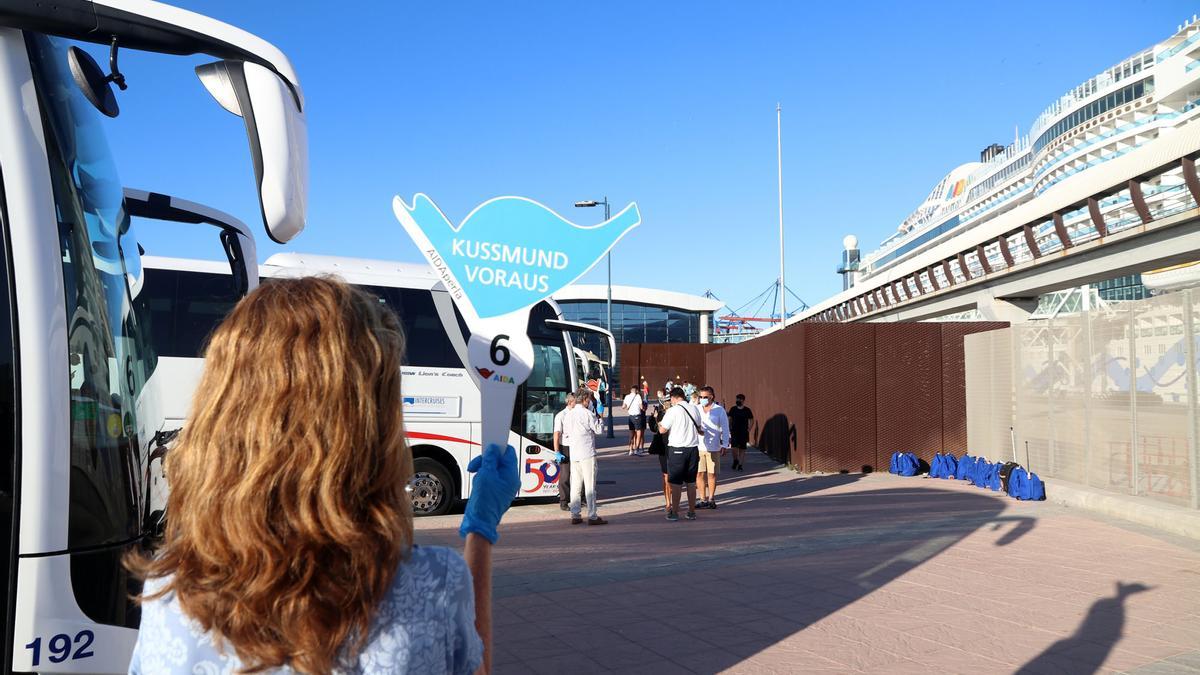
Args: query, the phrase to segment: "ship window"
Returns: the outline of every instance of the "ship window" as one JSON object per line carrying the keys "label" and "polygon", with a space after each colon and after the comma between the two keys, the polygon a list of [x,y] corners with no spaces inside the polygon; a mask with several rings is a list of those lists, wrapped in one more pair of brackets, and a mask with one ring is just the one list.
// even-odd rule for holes
{"label": "ship window", "polygon": [[1138,82],[1130,84],[1097,100],[1081,107],[1044,131],[1033,144],[1033,153],[1038,153],[1049,144],[1070,131],[1119,105],[1133,101],[1144,95],[1153,93],[1153,77],[1148,77]]}

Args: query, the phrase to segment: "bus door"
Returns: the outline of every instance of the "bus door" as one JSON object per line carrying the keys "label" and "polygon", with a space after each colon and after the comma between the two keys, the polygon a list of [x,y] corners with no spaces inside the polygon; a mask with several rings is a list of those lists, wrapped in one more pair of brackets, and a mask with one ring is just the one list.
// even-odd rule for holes
{"label": "bus door", "polygon": [[233,216],[207,206],[168,195],[129,188],[124,188],[125,208],[131,217],[164,222],[204,225],[215,228],[225,259],[229,262],[234,291],[239,295],[244,295],[258,286],[258,270],[255,240],[247,225]]}
{"label": "bus door", "polygon": [[608,373],[615,365],[614,355],[616,351],[615,338],[611,332],[600,327],[580,322],[561,320],[547,321],[547,328],[565,333],[568,346],[574,354],[573,364],[576,371],[572,376],[572,381],[577,382],[582,386],[589,386],[594,379],[598,383],[601,379],[607,384]]}
{"label": "bus door", "polygon": [[521,446],[517,448],[522,479],[519,497],[546,497],[558,495],[558,466],[552,458],[554,415],[565,407],[567,394],[574,389],[572,375],[573,359],[561,331],[548,325],[559,318],[557,309],[544,300],[531,308],[528,326],[528,334],[533,345],[534,357],[530,376],[518,389],[513,415],[512,429]]}
{"label": "bus door", "polygon": [[259,279],[254,237],[243,222],[230,215],[206,206],[164,194],[124,188],[125,212],[139,222],[204,225],[220,246],[211,248],[213,257],[224,256],[231,274],[216,274],[143,267],[130,282],[135,314],[148,330],[157,358],[156,373],[147,384],[148,395],[140,397],[138,419],[159,420],[158,428],[141,430],[150,443],[139,470],[145,478],[144,517],[147,531],[159,532],[164,520],[167,492],[162,466],[165,455],[183,425],[195,389],[203,370],[202,347],[211,332],[245,294],[257,287]]}

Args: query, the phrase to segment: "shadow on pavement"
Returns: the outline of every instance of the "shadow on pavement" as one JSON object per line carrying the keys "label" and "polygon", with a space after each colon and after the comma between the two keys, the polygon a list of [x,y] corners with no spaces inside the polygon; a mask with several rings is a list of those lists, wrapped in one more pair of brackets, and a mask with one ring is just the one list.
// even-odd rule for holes
{"label": "shadow on pavement", "polygon": [[[636,671],[666,659],[680,671],[716,672],[735,666],[817,622],[870,596],[890,611],[919,610],[929,604],[926,594],[892,582],[977,531],[1003,531],[995,545],[1014,542],[1035,527],[1032,518],[1002,516],[1006,501],[987,492],[938,489],[935,481],[911,486],[882,477],[842,474],[807,477],[773,466],[763,453],[750,451],[745,474],[723,468],[718,487],[719,510],[699,512],[697,522],[666,522],[662,514],[661,477],[656,458],[634,460],[608,453],[601,456],[599,476],[614,483],[601,486],[600,513],[611,522],[603,527],[571,526],[556,506],[529,507],[503,525],[495,556],[496,671],[502,673]],[[458,546],[455,518],[418,530],[418,542]],[[807,664],[796,662],[797,673]]]}
{"label": "shadow on pavement", "polygon": [[1093,604],[1083,622],[1072,636],[1055,642],[1016,672],[1021,675],[1038,675],[1049,672],[1063,672],[1064,665],[1070,665],[1074,673],[1093,673],[1098,671],[1117,642],[1122,636],[1125,620],[1124,600],[1131,595],[1153,589],[1140,583],[1125,583],[1117,582],[1114,595],[1100,599]]}
{"label": "shadow on pavement", "polygon": [[[722,497],[727,491],[729,486],[769,474],[774,474],[774,469],[741,473],[728,472],[734,477],[730,479],[723,475],[718,485],[718,498]],[[609,506],[638,500],[653,496],[662,494],[660,482],[658,491],[629,494],[608,498],[601,497],[600,506]],[[644,471],[652,476],[656,471],[661,482],[661,473],[657,457],[650,457],[650,461],[645,463],[644,458],[637,458],[626,461],[637,461],[641,459],[645,464]]]}

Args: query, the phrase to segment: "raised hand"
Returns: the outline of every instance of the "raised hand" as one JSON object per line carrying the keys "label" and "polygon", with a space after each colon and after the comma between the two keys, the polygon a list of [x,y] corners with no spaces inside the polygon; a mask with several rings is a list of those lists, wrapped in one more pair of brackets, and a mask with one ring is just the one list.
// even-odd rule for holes
{"label": "raised hand", "polygon": [[520,489],[520,479],[515,448],[508,446],[502,450],[499,445],[488,446],[482,455],[475,457],[468,465],[467,470],[474,475],[472,482],[472,491],[464,513],[459,532],[464,537],[473,532],[483,537],[494,545],[498,539],[497,527]]}

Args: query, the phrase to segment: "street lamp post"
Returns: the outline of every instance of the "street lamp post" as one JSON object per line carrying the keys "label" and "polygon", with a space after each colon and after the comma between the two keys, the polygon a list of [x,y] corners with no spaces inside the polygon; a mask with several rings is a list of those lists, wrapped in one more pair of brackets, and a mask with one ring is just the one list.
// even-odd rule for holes
{"label": "street lamp post", "polygon": [[[607,295],[606,306],[607,314],[606,329],[611,333],[613,332],[612,319],[612,291],[611,250],[606,254],[607,272]],[[604,209],[604,221],[607,222],[610,218],[610,207],[606,195],[602,201],[590,200],[578,201],[573,205],[578,208],[588,208],[603,205]],[[614,438],[612,406],[612,388],[606,382],[607,390],[607,438]],[[614,367],[616,360],[616,353],[611,355]]]}

